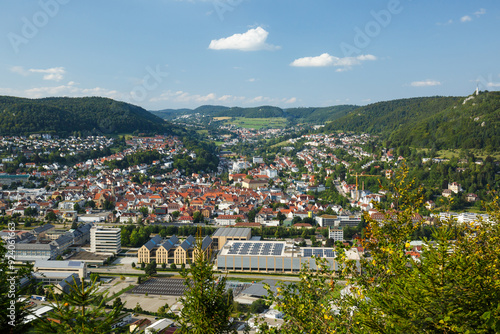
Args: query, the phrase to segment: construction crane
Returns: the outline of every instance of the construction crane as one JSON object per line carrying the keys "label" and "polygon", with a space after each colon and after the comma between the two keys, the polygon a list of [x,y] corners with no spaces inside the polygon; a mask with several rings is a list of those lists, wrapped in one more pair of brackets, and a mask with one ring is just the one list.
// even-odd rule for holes
{"label": "construction crane", "polygon": [[374,175],[360,174],[356,173],[354,174],[350,174],[356,177],[356,196],[355,200],[358,200],[359,193],[358,190],[358,177],[380,177],[380,175]]}

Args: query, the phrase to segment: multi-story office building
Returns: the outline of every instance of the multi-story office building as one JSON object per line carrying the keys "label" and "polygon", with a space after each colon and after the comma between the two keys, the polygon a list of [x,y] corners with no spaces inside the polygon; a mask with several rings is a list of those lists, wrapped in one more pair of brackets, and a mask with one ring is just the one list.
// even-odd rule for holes
{"label": "multi-story office building", "polygon": [[342,242],[344,238],[344,232],[342,227],[331,227],[330,225],[329,232],[329,237],[331,240],[332,238],[334,242],[339,241],[341,241]]}
{"label": "multi-story office building", "polygon": [[91,244],[91,252],[95,253],[108,254],[118,254],[121,250],[121,230],[118,228],[107,228],[99,226],[93,226],[91,229],[91,236],[90,240]]}

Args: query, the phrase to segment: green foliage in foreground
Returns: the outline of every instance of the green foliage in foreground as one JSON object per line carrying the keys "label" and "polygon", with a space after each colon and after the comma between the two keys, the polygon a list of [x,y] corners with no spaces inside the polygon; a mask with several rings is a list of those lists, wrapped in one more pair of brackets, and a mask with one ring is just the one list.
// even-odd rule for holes
{"label": "green foliage in foreground", "polygon": [[233,308],[233,301],[232,294],[225,292],[226,280],[225,276],[216,277],[210,260],[201,249],[201,237],[197,237],[197,243],[195,261],[188,270],[182,270],[181,275],[187,288],[184,295],[180,300],[183,306],[179,319],[180,326],[179,333],[203,334],[237,333],[229,321]]}
{"label": "green foliage in foreground", "polygon": [[74,282],[69,293],[63,293],[58,296],[54,295],[54,302],[50,303],[53,309],[48,315],[48,318],[36,322],[35,327],[35,333],[110,333],[114,331],[110,328],[118,320],[124,304],[117,305],[111,310],[105,310],[106,293],[98,292],[98,286],[95,281],[88,285],[83,282],[81,284]]}
{"label": "green foliage in foreground", "polygon": [[[472,224],[463,224],[452,221],[441,222],[434,226],[433,242],[425,240],[420,257],[413,257],[408,240],[421,223],[415,223],[411,220],[422,201],[421,189],[415,189],[414,182],[407,179],[408,171],[404,168],[390,187],[391,194],[390,199],[395,205],[395,211],[383,211],[387,218],[382,222],[371,220],[369,216],[365,216],[368,225],[364,245],[372,257],[361,260],[362,272],[358,271],[355,264],[347,255],[347,250],[338,248],[339,271],[335,272],[324,266],[318,271],[303,270],[300,276],[300,282],[281,286],[276,295],[269,294],[278,309],[285,313],[284,326],[280,329],[263,327],[263,333],[485,333],[500,333],[500,208],[498,196],[493,204],[487,205],[491,220]],[[339,296],[333,287],[340,279],[347,282]]]}

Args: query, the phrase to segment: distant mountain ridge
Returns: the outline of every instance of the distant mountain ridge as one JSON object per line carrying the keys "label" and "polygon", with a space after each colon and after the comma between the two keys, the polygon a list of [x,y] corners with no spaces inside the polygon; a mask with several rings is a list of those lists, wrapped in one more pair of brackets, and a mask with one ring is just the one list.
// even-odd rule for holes
{"label": "distant mountain ridge", "polygon": [[84,135],[93,134],[107,134],[130,133],[136,131],[150,133],[154,132],[161,133],[168,133],[179,129],[169,123],[138,106],[102,97],[89,97],[75,98],[61,97],[33,99],[5,96],[0,96],[0,135],[27,135],[35,133],[54,133],[63,136],[68,136],[75,132],[79,132]]}
{"label": "distant mountain ridge", "polygon": [[161,117],[167,115],[172,119],[181,115],[194,114],[199,113],[203,115],[215,117],[243,117],[254,118],[283,117],[296,123],[302,122],[315,124],[326,123],[322,131],[329,133],[337,131],[350,131],[360,133],[364,132],[379,135],[392,146],[406,146],[442,149],[486,149],[493,151],[500,147],[500,91],[490,92],[486,91],[466,97],[446,97],[440,96],[409,98],[378,102],[364,106],[345,105],[319,108],[298,108],[282,109],[278,107],[266,106],[247,108],[215,106],[204,106],[194,109],[171,110],[152,112]]}

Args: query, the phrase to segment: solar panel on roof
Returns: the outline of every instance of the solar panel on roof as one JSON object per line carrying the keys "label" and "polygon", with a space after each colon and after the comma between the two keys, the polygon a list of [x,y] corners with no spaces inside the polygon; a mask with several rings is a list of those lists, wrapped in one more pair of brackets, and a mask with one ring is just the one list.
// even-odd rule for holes
{"label": "solar panel on roof", "polygon": [[314,251],[313,249],[313,254],[316,256],[323,257],[323,249],[315,249]]}
{"label": "solar panel on roof", "polygon": [[335,252],[334,254],[333,250],[325,250],[324,253],[325,253],[325,257],[335,257]]}

